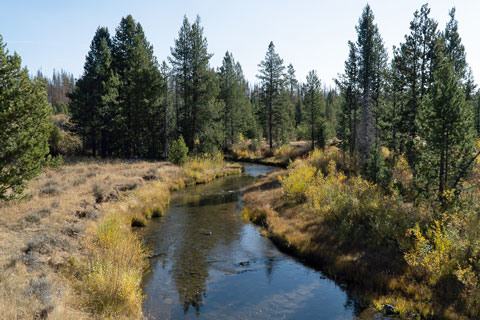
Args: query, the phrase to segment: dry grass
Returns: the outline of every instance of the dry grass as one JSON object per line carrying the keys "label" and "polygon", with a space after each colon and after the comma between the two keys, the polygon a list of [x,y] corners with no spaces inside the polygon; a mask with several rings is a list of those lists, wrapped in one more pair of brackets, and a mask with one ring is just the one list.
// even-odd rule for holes
{"label": "dry grass", "polygon": [[[131,226],[133,221],[140,220],[146,222],[149,218],[162,215],[169,199],[169,191],[183,187],[187,183],[204,182],[211,178],[213,171],[215,177],[240,172],[240,167],[221,162],[207,174],[192,178],[186,174],[184,169],[165,162],[147,162],[105,161],[86,159],[68,159],[67,164],[57,169],[47,169],[30,183],[23,199],[0,204],[0,307],[3,319],[31,319],[36,318],[63,319],[106,318],[114,316],[118,318],[141,318],[141,299],[138,280],[145,262],[145,255]],[[137,261],[128,266],[118,263],[123,252],[135,256],[129,261]],[[127,287],[120,287],[118,279],[126,279]],[[121,300],[111,292],[122,293],[127,299]],[[112,219],[118,222],[118,227],[110,228]],[[109,266],[109,273],[101,273],[105,266]],[[104,308],[98,305],[98,301],[103,301]],[[109,276],[116,277],[114,282]]]}
{"label": "dry grass", "polygon": [[272,150],[269,147],[264,139],[255,150],[252,150],[252,141],[248,140],[243,140],[233,146],[231,155],[233,159],[241,161],[258,163],[268,165],[283,167],[289,166],[290,161],[305,155],[311,150],[311,143],[307,141],[294,141],[289,144],[276,147]]}

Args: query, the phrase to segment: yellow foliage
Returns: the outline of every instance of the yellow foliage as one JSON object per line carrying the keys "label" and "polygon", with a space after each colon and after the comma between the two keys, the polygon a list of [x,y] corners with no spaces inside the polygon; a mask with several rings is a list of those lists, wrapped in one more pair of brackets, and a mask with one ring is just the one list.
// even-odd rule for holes
{"label": "yellow foliage", "polygon": [[294,147],[293,147],[289,145],[282,145],[282,146],[274,151],[274,155],[279,158],[290,158],[294,151],[295,151]]}
{"label": "yellow foliage", "polygon": [[435,285],[440,278],[452,272],[455,266],[453,256],[454,246],[451,235],[446,229],[448,225],[445,218],[440,221],[436,219],[430,228],[427,228],[426,232],[422,233],[418,224],[414,227],[408,230],[406,235],[412,237],[415,243],[412,249],[404,255],[406,262],[418,272],[427,276],[430,285]]}
{"label": "yellow foliage", "polygon": [[119,314],[133,316],[140,316],[142,296],[140,286],[143,274],[147,265],[147,257],[140,241],[117,216],[112,215],[99,225],[96,233],[92,235],[87,245],[88,259],[83,284],[89,292],[87,304],[97,313],[112,317]]}
{"label": "yellow foliage", "polygon": [[341,153],[337,147],[333,146],[329,146],[324,149],[325,150],[315,149],[310,153],[306,160],[309,163],[317,168],[322,170],[326,174],[328,165],[332,161],[337,165],[342,162],[342,157]]}
{"label": "yellow foliage", "polygon": [[403,155],[401,155],[398,159],[393,169],[392,176],[392,184],[399,184],[404,187],[404,188],[409,187],[412,185],[412,179],[413,177],[411,169],[408,163]]}
{"label": "yellow foliage", "polygon": [[223,155],[219,153],[213,155],[207,154],[202,155],[204,156],[198,157],[190,158],[186,164],[184,165],[184,169],[186,176],[192,178],[196,180],[202,179],[209,180],[211,174],[218,169],[224,167]]}
{"label": "yellow foliage", "polygon": [[309,188],[310,188],[316,172],[316,168],[303,162],[299,162],[295,167],[294,170],[290,171],[289,175],[285,177],[279,177],[279,180],[282,184],[282,194],[289,199],[298,202],[303,202],[306,198],[306,194]]}

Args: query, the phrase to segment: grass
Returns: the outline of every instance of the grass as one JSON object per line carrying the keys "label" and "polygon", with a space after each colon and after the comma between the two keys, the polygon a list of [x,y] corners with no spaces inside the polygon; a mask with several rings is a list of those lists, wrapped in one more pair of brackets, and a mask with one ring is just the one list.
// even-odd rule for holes
{"label": "grass", "polygon": [[[358,293],[365,306],[373,306],[382,311],[386,305],[392,306],[398,316],[409,318],[419,316],[427,318],[463,319],[479,316],[473,308],[477,306],[471,297],[479,291],[477,284],[478,277],[472,270],[475,266],[475,262],[465,262],[459,251],[478,252],[473,247],[461,239],[460,234],[465,233],[473,238],[478,232],[473,231],[477,215],[472,212],[469,216],[465,210],[462,214],[453,215],[448,225],[432,220],[431,206],[412,206],[394,191],[386,193],[377,186],[353,174],[343,165],[344,161],[336,148],[331,147],[322,152],[316,150],[307,157],[292,163],[289,169],[271,174],[246,189],[244,199],[244,216],[262,227],[264,233],[283,249],[318,266],[333,279],[346,283]],[[408,172],[403,172],[401,163],[394,170],[394,183],[408,179]],[[422,233],[425,229],[415,229],[416,225],[425,226],[427,233]]]}
{"label": "grass", "polygon": [[306,155],[311,148],[311,143],[307,141],[296,141],[286,145],[277,146],[272,151],[267,144],[264,140],[256,147],[251,140],[242,140],[233,146],[230,156],[234,160],[239,161],[250,162],[281,167],[286,167],[289,165],[290,161],[303,156]]}
{"label": "grass", "polygon": [[188,184],[201,183],[221,176],[240,172],[240,166],[207,159],[183,168],[163,162],[80,159],[66,158],[66,164],[57,169],[47,169],[31,182],[23,198],[0,205],[0,307],[3,319],[29,319],[46,317],[53,319],[119,318],[132,319],[141,318],[141,304],[140,279],[147,265],[146,254],[132,226],[142,226],[148,224],[148,219],[163,215],[168,204],[170,191],[179,189]]}

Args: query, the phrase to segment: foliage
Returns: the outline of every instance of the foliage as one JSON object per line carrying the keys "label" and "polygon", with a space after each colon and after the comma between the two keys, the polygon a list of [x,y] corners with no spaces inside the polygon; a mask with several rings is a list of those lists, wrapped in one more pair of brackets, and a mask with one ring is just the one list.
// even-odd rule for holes
{"label": "foliage", "polygon": [[303,162],[295,162],[291,167],[293,169],[288,176],[285,177],[279,176],[279,180],[282,184],[282,194],[289,200],[299,203],[306,201],[306,194],[312,183],[315,176],[317,170],[315,167]]}
{"label": "foliage", "polygon": [[293,159],[294,157],[295,148],[287,144],[281,146],[277,149],[275,149],[274,154],[276,157],[280,158]]}
{"label": "foliage", "polygon": [[387,245],[398,246],[411,220],[404,217],[397,198],[385,194],[374,184],[358,176],[347,177],[343,171],[337,168],[341,160],[341,156],[337,149],[331,149],[324,152],[316,149],[304,160],[296,160],[290,168],[288,176],[279,178],[282,183],[282,193],[290,200],[298,203],[305,202],[307,210],[312,210],[319,215],[324,223],[334,225],[338,227],[337,231],[340,237],[352,239],[354,237],[363,241],[367,239],[373,243]]}
{"label": "foliage", "polygon": [[141,314],[141,305],[142,295],[140,285],[145,268],[147,264],[146,253],[136,235],[125,226],[117,216],[110,216],[106,221],[99,225],[97,232],[93,235],[87,246],[88,256],[88,264],[83,284],[89,289],[88,304],[95,312],[108,317],[113,317],[121,315],[137,316]]}
{"label": "foliage", "polygon": [[413,246],[405,254],[405,259],[412,268],[417,277],[426,279],[430,286],[435,287],[453,279],[460,288],[461,293],[459,297],[465,303],[462,307],[468,316],[477,316],[480,311],[480,253],[478,245],[480,238],[478,230],[479,217],[478,216],[478,204],[468,201],[455,204],[449,213],[423,227],[418,224],[407,231],[406,235],[413,239]]}
{"label": "foliage", "polygon": [[48,150],[48,141],[53,125],[50,119],[52,110],[47,100],[44,83],[39,79],[30,79],[27,68],[21,68],[21,58],[16,53],[10,56],[0,35],[0,161],[0,199],[7,199],[15,197],[23,191],[26,182],[37,175],[47,159]]}
{"label": "foliage", "polygon": [[208,174],[220,168],[224,167],[223,157],[221,153],[217,152],[216,154],[204,154],[201,156],[190,158],[184,166],[186,176],[194,179],[198,181],[203,180],[203,179],[208,180]]}
{"label": "foliage", "polygon": [[187,162],[188,158],[188,148],[185,143],[183,136],[180,136],[177,140],[173,142],[172,146],[170,147],[170,151],[168,155],[168,160],[175,164],[179,165],[183,165]]}

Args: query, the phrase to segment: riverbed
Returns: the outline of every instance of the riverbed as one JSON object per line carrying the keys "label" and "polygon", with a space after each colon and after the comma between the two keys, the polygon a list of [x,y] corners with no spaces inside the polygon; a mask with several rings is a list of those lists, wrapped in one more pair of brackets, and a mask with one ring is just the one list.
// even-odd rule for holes
{"label": "riverbed", "polygon": [[261,234],[261,230],[243,219],[241,213],[243,188],[256,180],[259,175],[271,172],[274,168],[260,165],[244,164],[245,172],[241,175],[222,178],[206,184],[187,188],[172,194],[170,207],[164,216],[153,221],[144,232],[144,241],[153,253],[150,262],[150,271],[144,279],[143,291],[146,296],[143,304],[144,314],[150,319],[335,319],[378,318],[372,314],[367,316],[357,302],[356,296],[343,285],[336,283],[317,270],[306,265],[301,261],[279,251],[272,242]]}

